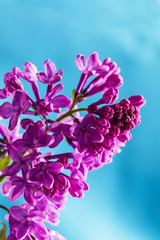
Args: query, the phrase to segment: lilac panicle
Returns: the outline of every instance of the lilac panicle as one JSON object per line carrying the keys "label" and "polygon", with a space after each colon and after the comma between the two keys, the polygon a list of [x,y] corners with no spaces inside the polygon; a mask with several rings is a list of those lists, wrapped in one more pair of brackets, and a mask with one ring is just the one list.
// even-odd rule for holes
{"label": "lilac panicle", "polygon": [[[115,154],[120,153],[121,149],[132,137],[130,130],[134,129],[141,121],[140,108],[144,106],[146,101],[141,95],[134,95],[117,103],[119,92],[119,88],[123,83],[123,79],[120,74],[120,69],[114,61],[107,57],[102,63],[97,52],[93,52],[86,58],[80,54],[76,57],[75,62],[76,66],[82,73],[77,87],[72,93],[72,101],[65,95],[59,94],[63,87],[59,82],[62,78],[63,74],[62,70],[57,71],[55,64],[48,59],[44,63],[44,72],[38,71],[36,66],[30,62],[25,62],[23,72],[15,66],[10,73],[5,74],[4,79],[5,88],[0,89],[0,98],[3,99],[9,97],[13,98],[12,103],[6,102],[0,105],[0,119],[10,119],[8,129],[0,123],[0,157],[4,162],[8,160],[7,155],[11,158],[12,163],[3,170],[0,171],[0,178],[6,177],[7,181],[2,186],[2,193],[9,198],[12,203],[23,195],[26,202],[18,206],[11,207],[9,216],[10,234],[6,240],[66,240],[59,233],[50,230],[43,224],[47,222],[53,226],[59,224],[59,211],[63,210],[67,201],[69,193],[72,197],[82,198],[89,187],[86,181],[89,172],[101,167],[112,162]],[[46,147],[53,148],[58,146],[65,139],[72,149],[70,152],[63,152],[59,154],[53,154],[51,151],[41,155],[40,148]],[[100,92],[102,96],[86,108],[79,108],[78,104],[87,98]],[[32,100],[27,92],[23,92],[23,85],[19,78],[26,81],[31,85],[36,101]],[[43,100],[40,95],[38,84],[40,82],[47,85]],[[20,116],[23,114],[33,115],[42,118],[36,121],[29,118],[25,118],[20,121]],[[55,119],[48,118],[51,112],[59,113]],[[23,136],[19,132],[20,125],[24,131]],[[88,111],[81,118],[80,111]],[[28,110],[31,106],[33,111]],[[61,108],[66,108],[65,112]]]}

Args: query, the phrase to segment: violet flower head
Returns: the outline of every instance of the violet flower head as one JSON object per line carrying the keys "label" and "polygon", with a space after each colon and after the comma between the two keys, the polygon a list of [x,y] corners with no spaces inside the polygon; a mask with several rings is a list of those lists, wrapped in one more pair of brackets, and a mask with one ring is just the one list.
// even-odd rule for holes
{"label": "violet flower head", "polygon": [[[59,113],[61,109],[67,107],[71,102],[70,98],[69,100],[65,95],[61,95],[55,96],[63,89],[63,85],[61,84],[59,84],[54,87],[52,87],[52,90],[47,92],[46,96],[42,99],[36,102],[36,106],[37,110],[38,113],[44,116],[48,115],[52,112],[56,112]],[[48,87],[50,86],[49,84]]]}
{"label": "violet flower head", "polygon": [[61,70],[60,69],[57,73],[56,67],[54,63],[49,59],[44,62],[44,68],[45,72],[38,72],[37,75],[38,80],[43,83],[48,84],[54,85],[55,84],[61,80],[63,75],[63,71]]}
{"label": "violet flower head", "polygon": [[[119,92],[119,88],[123,83],[123,79],[120,74],[120,69],[114,61],[107,57],[102,63],[97,52],[93,52],[86,58],[80,54],[76,57],[75,62],[76,66],[82,73],[77,88],[73,90],[71,99],[59,92],[63,89],[63,85],[59,83],[63,75],[63,70],[57,71],[55,64],[48,59],[44,63],[44,72],[38,71],[36,66],[30,62],[25,62],[23,72],[15,66],[10,73],[5,74],[4,80],[5,86],[0,92],[0,99],[12,97],[12,103],[6,102],[0,105],[0,119],[9,119],[9,127],[7,128],[0,124],[0,156],[2,164],[0,164],[0,181],[7,180],[2,186],[2,194],[8,197],[11,202],[18,200],[22,195],[26,202],[19,207],[15,206],[8,209],[1,205],[1,207],[7,210],[10,214],[8,218],[10,229],[10,234],[6,240],[67,240],[58,233],[47,228],[44,223],[46,222],[54,226],[59,223],[59,211],[63,210],[67,201],[69,193],[72,197],[83,198],[85,191],[90,190],[86,180],[89,172],[102,167],[106,164],[111,163],[115,154],[120,152],[122,147],[132,138],[130,131],[141,122],[140,109],[146,102],[142,95],[134,95],[117,103]],[[65,147],[60,154],[51,152],[41,153],[44,147],[54,148],[58,146],[62,140],[66,140],[72,150],[65,152]],[[86,107],[79,108],[79,104],[89,97],[99,93],[101,97]],[[36,99],[36,102],[31,98],[29,93],[25,92],[20,78],[30,84]],[[40,82],[47,85],[46,90],[41,98],[38,85]],[[19,120],[22,114],[33,115],[41,119],[33,120],[29,117]],[[23,129],[23,135],[19,134],[19,129],[20,125]],[[56,118],[49,118],[50,113],[60,113],[51,115]],[[80,117],[82,111],[86,113]],[[32,111],[28,110],[31,106]]]}
{"label": "violet flower head", "polygon": [[79,54],[76,58],[75,61],[75,65],[76,63],[77,68],[85,74],[91,74],[91,75],[95,73],[96,67],[100,65],[100,62],[99,57],[97,52],[94,52],[90,54],[86,60],[85,62],[85,58],[84,55]]}
{"label": "violet flower head", "polygon": [[67,124],[65,124],[58,122],[53,122],[49,127],[49,131],[53,133],[54,142],[53,140],[52,142],[49,146],[50,148],[54,148],[59,145],[59,143],[63,140],[64,136],[70,138],[70,139],[72,138],[71,133],[71,125]]}
{"label": "violet flower head", "polygon": [[33,233],[34,235],[34,232],[38,231],[40,235],[44,236],[42,237],[47,237],[48,233],[46,228],[44,224],[43,223],[45,218],[44,214],[40,211],[34,210],[27,211],[27,210],[21,207],[16,206],[10,208],[10,213],[13,219],[17,221],[18,222],[16,230],[16,236],[18,239],[22,239],[28,235]]}
{"label": "violet flower head", "polygon": [[94,115],[90,114],[87,114],[83,119],[82,121],[75,125],[75,126],[73,129],[73,135],[76,140],[78,143],[78,150],[81,152],[89,150],[90,146],[94,143],[101,143],[103,140],[103,135],[99,133],[95,127],[95,119]]}
{"label": "violet flower head", "polygon": [[84,196],[83,190],[84,191],[90,190],[89,189],[89,187],[87,183],[79,179],[75,178],[70,178],[70,186],[69,191],[70,195],[74,197],[83,198]]}
{"label": "violet flower head", "polygon": [[13,130],[16,126],[19,118],[21,114],[30,114],[30,112],[26,110],[28,110],[32,104],[29,99],[26,98],[26,94],[23,92],[18,90],[15,95],[13,99],[12,104],[8,102],[6,102],[0,106],[0,116],[6,119],[10,118],[9,126],[9,130]]}
{"label": "violet flower head", "polygon": [[41,184],[37,184],[29,182],[25,179],[21,177],[15,176],[11,178],[11,183],[13,187],[9,194],[9,200],[12,202],[16,201],[16,200],[24,194],[24,197],[27,202],[33,206],[36,201],[34,194],[33,189],[37,189],[40,185]]}
{"label": "violet flower head", "polygon": [[76,57],[75,62],[76,65],[79,70],[82,71],[82,74],[76,90],[77,95],[79,93],[80,93],[83,88],[88,80],[90,76],[100,72],[104,72],[108,70],[108,67],[104,66],[102,66],[101,61],[100,63],[99,57],[97,52],[92,52],[85,61],[85,57],[84,56],[80,54]]}
{"label": "violet flower head", "polygon": [[38,201],[37,202],[34,208],[36,210],[42,211],[45,215],[46,221],[50,224],[54,226],[58,224],[59,222],[58,218],[59,218],[60,215],[58,211],[54,208],[53,204],[49,204],[47,200],[44,198],[42,198]]}
{"label": "violet flower head", "polygon": [[63,164],[59,162],[40,162],[39,164],[35,165],[35,167],[31,169],[29,174],[29,178],[31,181],[38,182],[44,185],[45,187],[49,189],[52,186],[54,178],[54,175],[59,174],[63,169]]}
{"label": "violet flower head", "polygon": [[23,67],[24,67],[24,71],[26,72],[21,71],[20,74],[21,77],[27,81],[31,83],[34,82],[38,81],[37,80],[36,74],[37,72],[37,67],[33,64],[30,62],[26,62]]}
{"label": "violet flower head", "polygon": [[29,125],[26,130],[24,134],[23,135],[22,139],[19,139],[14,142],[13,143],[14,147],[16,147],[19,151],[23,152],[28,150],[29,149],[36,149],[36,148],[48,146],[51,141],[54,138],[46,133],[45,133],[41,135],[38,134],[39,132],[38,128],[34,125]]}
{"label": "violet flower head", "polygon": [[7,146],[8,150],[8,154],[10,157],[14,162],[12,164],[5,168],[4,172],[3,170],[3,175],[6,176],[13,176],[19,172],[21,169],[24,174],[25,175],[30,167],[29,163],[30,163],[40,154],[36,153],[29,154],[25,156],[20,152],[18,151],[17,150],[13,145],[9,145]]}

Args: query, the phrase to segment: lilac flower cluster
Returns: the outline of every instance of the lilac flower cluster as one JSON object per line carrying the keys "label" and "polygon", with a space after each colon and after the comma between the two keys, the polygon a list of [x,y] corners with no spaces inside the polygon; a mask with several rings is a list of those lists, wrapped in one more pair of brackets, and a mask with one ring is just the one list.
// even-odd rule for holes
{"label": "lilac flower cluster", "polygon": [[[140,109],[145,103],[145,99],[140,95],[134,95],[115,104],[118,97],[119,92],[118,88],[123,84],[123,79],[120,74],[120,68],[108,58],[101,62],[98,53],[94,52],[85,60],[84,55],[77,55],[75,62],[77,67],[82,73],[77,88],[72,92],[72,100],[59,92],[64,88],[60,82],[64,73],[62,70],[57,71],[55,64],[49,60],[44,61],[44,72],[39,72],[34,64],[27,62],[24,65],[24,70],[14,67],[11,72],[4,75],[4,88],[0,90],[0,98],[5,99],[12,96],[12,102],[4,102],[0,107],[0,116],[5,119],[9,119],[9,124],[8,128],[0,123],[0,157],[4,162],[8,155],[12,162],[6,166],[1,173],[1,176],[6,179],[2,186],[2,193],[7,196],[12,203],[23,195],[26,202],[18,206],[14,206],[9,209],[9,216],[10,234],[6,240],[15,240],[19,239],[28,240],[38,239],[42,240],[46,239],[51,240],[65,240],[60,234],[47,228],[44,223],[47,222],[53,226],[58,224],[59,211],[63,209],[67,200],[68,193],[73,197],[83,198],[85,191],[89,189],[86,179],[89,172],[111,162],[114,155],[120,152],[120,147],[124,146],[131,138],[130,130],[140,123]],[[55,149],[60,143],[65,139],[74,151],[65,153],[55,154],[51,152],[41,153],[41,149],[47,147]],[[89,97],[98,93],[102,93],[101,97],[98,101],[94,102],[86,108],[78,108],[78,104],[82,102]],[[36,99],[32,99],[29,94],[24,89],[22,80],[26,81],[30,84]],[[39,90],[38,81],[47,85],[46,94],[42,100]],[[48,117],[53,112],[58,114],[55,120]],[[28,116],[37,116],[38,120],[36,122]],[[19,133],[20,125],[23,129],[23,134]],[[65,174],[63,170],[69,170],[69,175]],[[81,111],[86,112],[84,116],[80,116]],[[20,115],[28,115],[27,119]]]}

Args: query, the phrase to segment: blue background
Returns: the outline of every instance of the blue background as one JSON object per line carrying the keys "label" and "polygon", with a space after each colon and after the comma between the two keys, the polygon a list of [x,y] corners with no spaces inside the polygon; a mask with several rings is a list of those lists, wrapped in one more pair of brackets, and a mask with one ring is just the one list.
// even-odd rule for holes
{"label": "blue background", "polygon": [[[56,1],[52,0],[0,0],[0,88],[3,88],[3,75],[15,65],[22,69],[24,62],[30,61],[37,65],[39,69],[43,71],[43,62],[49,58],[54,61],[58,69],[63,68],[64,72],[63,82],[65,87],[64,93],[71,97],[71,91],[77,84],[80,74],[74,63],[75,57],[79,52],[87,57],[92,51],[98,51],[101,60],[110,57],[122,68],[121,73],[124,79],[124,84],[120,90],[120,100],[135,94],[142,94],[147,100],[147,104],[142,110],[142,123],[132,132],[133,137],[120,154],[114,157],[113,163],[89,174],[88,179],[90,190],[85,195],[84,199],[78,199],[70,198],[60,218],[61,222],[56,229],[69,240],[160,240],[160,181],[159,130],[160,104],[159,100],[160,80],[160,0],[136,0],[132,1],[120,0],[83,0],[79,1],[63,0]],[[7,202],[6,197],[1,197],[1,203]],[[1,220],[5,212],[1,211]]]}

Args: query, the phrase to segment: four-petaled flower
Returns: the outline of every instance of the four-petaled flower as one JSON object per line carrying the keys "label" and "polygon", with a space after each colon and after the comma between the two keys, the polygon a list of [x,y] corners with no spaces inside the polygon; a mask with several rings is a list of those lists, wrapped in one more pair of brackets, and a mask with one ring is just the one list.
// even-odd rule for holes
{"label": "four-petaled flower", "polygon": [[0,116],[6,119],[10,118],[9,126],[9,130],[13,130],[16,126],[19,118],[21,114],[30,114],[30,112],[26,110],[28,110],[32,104],[29,99],[26,98],[26,94],[24,92],[20,91],[16,91],[16,93],[13,99],[12,104],[8,102],[6,102],[0,106]]}

